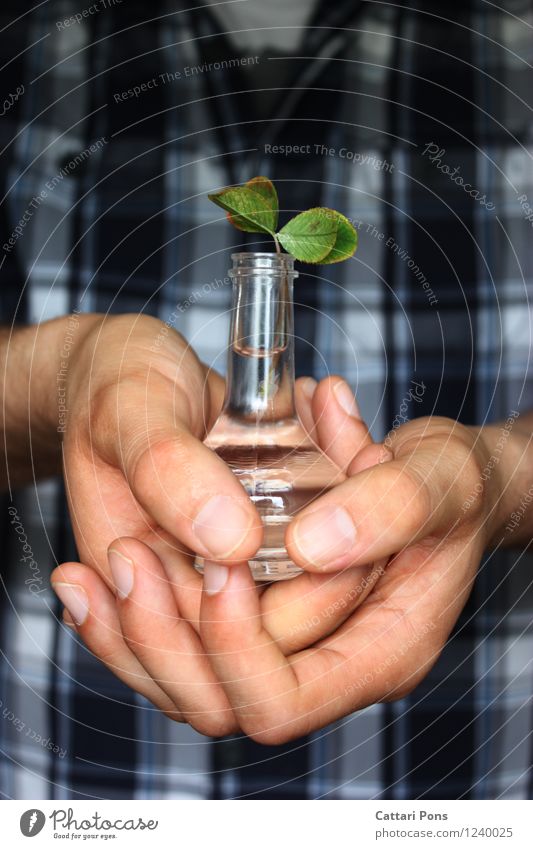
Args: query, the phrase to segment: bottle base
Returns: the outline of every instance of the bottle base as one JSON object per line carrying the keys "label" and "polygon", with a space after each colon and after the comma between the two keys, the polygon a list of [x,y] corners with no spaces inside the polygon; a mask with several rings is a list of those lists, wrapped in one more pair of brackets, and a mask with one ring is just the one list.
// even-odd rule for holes
{"label": "bottle base", "polygon": [[[278,557],[277,552],[273,551],[263,552],[259,550],[255,558],[247,561],[253,578],[257,583],[264,582],[272,582],[292,579],[303,573],[303,570],[287,557],[287,551],[280,552]],[[203,574],[204,562],[204,558],[198,556],[195,561],[195,569],[201,574]]]}

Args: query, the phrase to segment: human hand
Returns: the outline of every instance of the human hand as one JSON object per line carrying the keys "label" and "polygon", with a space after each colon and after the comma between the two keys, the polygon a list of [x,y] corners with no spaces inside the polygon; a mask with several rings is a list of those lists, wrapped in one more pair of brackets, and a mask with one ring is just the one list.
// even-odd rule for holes
{"label": "human hand", "polygon": [[290,556],[310,573],[324,575],[355,568],[386,558],[389,564],[371,593],[335,632],[306,649],[285,655],[272,639],[261,616],[259,603],[246,564],[228,569],[221,563],[206,564],[199,631],[212,667],[223,688],[241,729],[260,743],[281,744],[373,703],[401,698],[413,690],[435,662],[468,597],[483,551],[491,534],[491,519],[501,486],[496,470],[483,489],[479,484],[489,455],[481,434],[445,418],[423,418],[401,426],[385,441],[392,453],[391,461],[360,470],[358,456],[348,470],[349,479],[303,510],[288,528],[287,540]]}
{"label": "human hand", "polygon": [[[122,316],[97,323],[71,367],[69,389],[70,416],[64,446],[66,484],[81,564],[65,564],[52,574],[53,587],[72,613],[86,645],[124,680],[174,718],[185,718],[206,733],[228,733],[236,723],[203,651],[197,634],[202,580],[192,569],[191,550],[212,557],[198,533],[198,519],[210,498],[218,499],[206,531],[219,556],[228,555],[228,561],[247,559],[259,548],[262,530],[256,512],[242,488],[224,463],[200,442],[219,412],[223,390],[221,378],[205,369],[178,333],[161,333],[162,323],[146,317]],[[371,588],[372,569],[357,570],[360,587],[351,574],[324,578],[305,574],[285,588],[272,587],[262,595],[261,605],[271,633],[283,650],[295,650],[334,630]],[[340,407],[335,392],[322,392],[325,415],[316,424],[323,435],[335,424],[338,450],[348,438],[357,449],[371,449],[365,424]],[[311,417],[301,381],[297,390],[303,419]],[[228,502],[237,504],[240,522],[228,519]],[[210,709],[198,711],[198,692]],[[109,558],[114,568],[110,571],[106,552],[111,543],[115,553]],[[118,537],[134,537],[124,544],[112,542]],[[115,606],[114,588],[122,600]],[[161,658],[175,665],[161,667]]]}

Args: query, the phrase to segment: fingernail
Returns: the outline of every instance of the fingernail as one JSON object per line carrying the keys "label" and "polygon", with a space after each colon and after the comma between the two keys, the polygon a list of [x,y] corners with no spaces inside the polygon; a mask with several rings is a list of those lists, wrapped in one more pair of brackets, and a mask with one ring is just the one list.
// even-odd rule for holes
{"label": "fingernail", "polygon": [[214,595],[222,590],[226,583],[229,575],[229,568],[221,564],[208,560],[204,560],[203,586],[207,595]]}
{"label": "fingernail", "polygon": [[326,566],[335,561],[350,550],[355,542],[356,532],[353,522],[349,514],[344,508],[336,506],[324,506],[296,520],[294,528],[294,538],[296,545],[302,556],[308,562],[317,566]]}
{"label": "fingernail", "polygon": [[53,583],[53,588],[62,603],[67,609],[76,625],[82,625],[87,616],[89,608],[88,596],[82,586],[65,583]]}
{"label": "fingernail", "polygon": [[72,629],[75,629],[76,625],[69,612],[67,608],[63,608],[63,616],[62,621],[64,625]]}
{"label": "fingernail", "polygon": [[250,530],[250,519],[248,514],[237,502],[234,498],[226,496],[213,496],[203,507],[199,512],[193,524],[192,529],[200,543],[209,553],[212,557],[220,558],[229,556],[240,544]]}
{"label": "fingernail", "polygon": [[133,562],[118,551],[111,548],[108,552],[108,560],[114,584],[119,598],[123,599],[127,598],[131,591],[133,586]]}
{"label": "fingernail", "polygon": [[334,384],[334,393],[339,404],[348,415],[360,419],[361,417],[359,407],[349,386],[343,381],[339,381]]}
{"label": "fingernail", "polygon": [[312,400],[315,390],[317,386],[317,382],[314,378],[310,377],[305,377],[300,380],[300,385],[305,396],[308,400]]}
{"label": "fingernail", "polygon": [[384,446],[381,450],[378,462],[381,464],[388,462],[392,460],[394,456],[391,450]]}

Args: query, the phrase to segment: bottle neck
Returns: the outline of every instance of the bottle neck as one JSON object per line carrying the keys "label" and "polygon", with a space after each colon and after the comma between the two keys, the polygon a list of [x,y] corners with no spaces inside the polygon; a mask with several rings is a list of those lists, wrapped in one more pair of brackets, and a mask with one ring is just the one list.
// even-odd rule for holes
{"label": "bottle neck", "polygon": [[228,355],[227,384],[224,412],[243,423],[268,424],[295,418],[294,392],[293,278],[298,274],[293,269],[293,258],[285,254],[243,253],[233,255],[234,265],[230,272],[233,282],[233,300]]}

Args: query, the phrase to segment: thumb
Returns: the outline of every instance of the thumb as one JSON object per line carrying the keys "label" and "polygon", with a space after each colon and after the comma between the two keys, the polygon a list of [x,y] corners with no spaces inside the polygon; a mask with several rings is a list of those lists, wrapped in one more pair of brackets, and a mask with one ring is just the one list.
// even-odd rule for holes
{"label": "thumb", "polygon": [[460,514],[451,471],[429,485],[426,477],[419,468],[415,471],[412,460],[393,460],[364,470],[333,489],[297,515],[287,530],[286,541],[289,554],[298,565],[310,571],[332,571],[389,557],[440,528],[453,523],[454,517]]}

